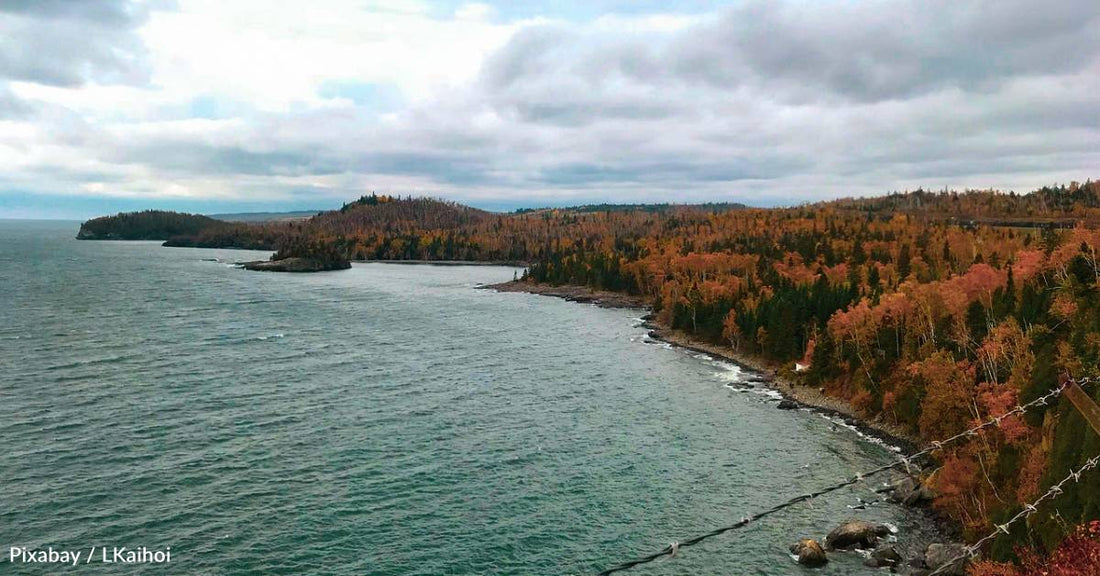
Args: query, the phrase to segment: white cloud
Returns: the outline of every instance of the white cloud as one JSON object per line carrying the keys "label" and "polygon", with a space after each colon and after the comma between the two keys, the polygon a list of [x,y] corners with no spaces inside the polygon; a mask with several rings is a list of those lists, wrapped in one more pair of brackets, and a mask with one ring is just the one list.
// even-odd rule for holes
{"label": "white cloud", "polygon": [[343,80],[396,86],[410,100],[424,99],[435,92],[471,79],[484,55],[504,44],[514,27],[488,24],[476,19],[434,20],[421,12],[419,3],[386,2],[383,10],[367,8],[357,0],[273,4],[262,0],[245,0],[227,3],[215,0],[181,0],[179,12],[156,12],[141,33],[155,61],[153,83],[168,93],[210,93],[230,95],[266,110],[286,110],[292,106],[317,104],[319,87],[326,81]]}

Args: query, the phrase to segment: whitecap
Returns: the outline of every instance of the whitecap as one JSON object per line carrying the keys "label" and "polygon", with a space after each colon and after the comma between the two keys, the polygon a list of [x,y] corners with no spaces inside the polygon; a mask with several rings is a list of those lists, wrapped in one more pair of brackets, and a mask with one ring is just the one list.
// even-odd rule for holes
{"label": "whitecap", "polygon": [[740,367],[731,363],[721,361],[713,360],[712,364],[721,370],[717,373],[717,377],[721,380],[729,382],[743,382],[743,373]]}
{"label": "whitecap", "polygon": [[257,339],[263,341],[271,339],[279,339],[285,336],[283,333],[275,333],[277,334],[257,336]]}
{"label": "whitecap", "polygon": [[754,392],[767,397],[770,399],[778,401],[784,398],[782,394],[775,390],[768,388],[754,388]]}

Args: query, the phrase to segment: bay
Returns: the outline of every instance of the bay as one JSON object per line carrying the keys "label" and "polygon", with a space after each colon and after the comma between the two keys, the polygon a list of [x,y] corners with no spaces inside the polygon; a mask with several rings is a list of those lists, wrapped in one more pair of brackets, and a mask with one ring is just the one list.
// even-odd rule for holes
{"label": "bay", "polygon": [[[780,411],[768,390],[746,388],[738,367],[648,339],[637,310],[610,310],[538,296],[475,289],[478,285],[510,280],[515,268],[356,264],[350,271],[296,275],[247,272],[231,263],[268,256],[264,252],[163,248],[156,242],[76,242],[77,223],[0,221],[0,365],[3,375],[0,390],[0,542],[6,563],[9,546],[87,550],[90,546],[172,548],[170,565],[94,565],[96,574],[376,574],[380,575],[585,574],[643,555],[888,461],[891,450],[808,411]],[[795,565],[785,548],[800,537],[819,537],[850,516],[892,523],[903,548],[934,533],[925,515],[883,502],[857,511],[860,500],[873,500],[875,483],[863,483],[632,571],[638,574],[869,574],[858,554],[834,554],[827,568],[811,571]],[[15,564],[15,574],[53,574],[55,567]]]}

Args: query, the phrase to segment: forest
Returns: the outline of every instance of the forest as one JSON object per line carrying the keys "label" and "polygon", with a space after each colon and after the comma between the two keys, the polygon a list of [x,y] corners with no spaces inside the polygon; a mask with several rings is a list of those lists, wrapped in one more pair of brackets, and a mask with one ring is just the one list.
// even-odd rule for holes
{"label": "forest", "polygon": [[[1047,393],[1065,378],[1100,377],[1100,183],[1090,182],[1045,187],[1023,195],[989,190],[904,192],[873,198],[851,198],[785,208],[761,209],[728,204],[640,207],[589,206],[582,209],[537,209],[501,215],[439,200],[370,195],[302,222],[208,227],[175,242],[194,246],[273,246],[289,256],[323,252],[353,259],[516,261],[529,263],[522,282],[577,285],[638,295],[649,302],[660,323],[765,365],[851,404],[864,418],[898,425],[925,442],[947,437]],[[1100,451],[1099,437],[1064,398],[1037,411],[1004,419],[1001,425],[939,454],[925,481],[935,489],[934,509],[959,524],[966,539],[975,540],[1015,514],[1048,487]],[[1073,565],[1075,554],[1096,554],[1100,515],[1100,478],[1095,470],[1033,516],[995,539],[974,573],[988,575],[1031,574],[1045,554]],[[1100,384],[1085,390],[1100,400]],[[795,374],[795,361],[809,368]]]}

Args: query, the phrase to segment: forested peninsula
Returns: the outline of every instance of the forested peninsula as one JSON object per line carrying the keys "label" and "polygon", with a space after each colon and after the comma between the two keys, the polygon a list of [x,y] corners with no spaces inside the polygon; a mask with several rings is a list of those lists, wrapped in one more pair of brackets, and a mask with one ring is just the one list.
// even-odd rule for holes
{"label": "forested peninsula", "polygon": [[166,240],[179,237],[192,237],[206,230],[229,225],[225,222],[201,215],[155,210],[145,210],[95,218],[87,221],[82,224],[76,237],[82,240]]}
{"label": "forested peninsula", "polygon": [[[172,237],[171,245],[234,247],[269,246],[279,250],[274,259],[519,261],[529,263],[521,282],[534,286],[574,285],[629,296],[651,307],[660,326],[784,374],[790,381],[846,403],[866,421],[889,423],[922,443],[948,437],[1050,392],[1065,378],[1100,377],[1100,185],[1090,181],[1042,188],[1026,194],[983,190],[896,193],[874,198],[851,198],[787,208],[757,209],[734,205],[606,206],[493,213],[441,200],[370,195],[307,220],[287,223],[212,225]],[[1008,417],[973,440],[944,449],[919,480],[935,494],[930,506],[959,525],[971,542],[1015,515],[1058,480],[1100,451],[1100,439],[1064,397],[1040,409]],[[972,572],[983,576],[1036,574],[1028,566],[1080,563],[1084,555],[1100,555],[1100,478],[1094,470],[988,545]],[[1085,391],[1100,400],[1100,385]]]}

